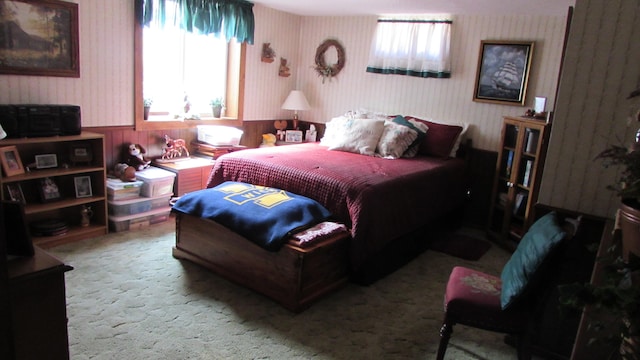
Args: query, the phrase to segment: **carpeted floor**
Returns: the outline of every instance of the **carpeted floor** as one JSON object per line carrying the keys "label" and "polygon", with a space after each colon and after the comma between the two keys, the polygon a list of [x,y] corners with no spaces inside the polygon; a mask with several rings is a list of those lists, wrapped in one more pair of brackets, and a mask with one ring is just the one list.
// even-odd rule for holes
{"label": "carpeted floor", "polygon": [[[174,223],[170,221],[145,229],[114,234],[53,248],[49,251],[74,267],[66,276],[71,359],[328,359],[433,359],[437,348],[442,315],[442,300],[444,285],[453,266],[463,265],[498,274],[509,255],[494,245],[477,261],[465,260],[436,251],[429,250],[401,269],[368,287],[350,284],[299,314],[289,312],[267,298],[229,282],[191,263],[171,257],[171,248],[175,240]],[[502,335],[456,325],[447,354],[447,359],[515,359],[515,350],[504,343]]]}

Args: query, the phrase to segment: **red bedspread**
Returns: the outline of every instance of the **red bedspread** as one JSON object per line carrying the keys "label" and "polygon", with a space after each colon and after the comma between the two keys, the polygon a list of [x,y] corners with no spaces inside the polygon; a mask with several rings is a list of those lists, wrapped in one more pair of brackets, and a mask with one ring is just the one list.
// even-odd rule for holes
{"label": "red bedspread", "polygon": [[303,143],[303,144],[244,150],[223,155],[217,159],[209,179],[208,188],[226,181],[237,181],[283,189],[318,201],[331,211],[337,220],[346,224],[351,229],[352,239],[350,250],[351,267],[356,271],[369,255],[379,252],[388,242],[428,224],[442,215],[450,212],[462,203],[465,194],[464,161],[460,159],[444,159],[425,157],[391,160],[338,151],[331,151],[317,143]]}

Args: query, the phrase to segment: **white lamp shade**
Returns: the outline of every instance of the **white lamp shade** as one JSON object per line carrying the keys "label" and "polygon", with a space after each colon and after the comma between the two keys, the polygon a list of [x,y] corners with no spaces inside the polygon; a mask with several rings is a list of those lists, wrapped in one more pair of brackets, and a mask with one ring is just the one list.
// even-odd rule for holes
{"label": "white lamp shade", "polygon": [[310,106],[305,96],[302,91],[296,90],[292,90],[286,99],[282,106],[282,109],[291,110],[309,110]]}
{"label": "white lamp shade", "polygon": [[0,139],[5,139],[3,138],[7,137],[7,133],[4,130],[0,124]]}

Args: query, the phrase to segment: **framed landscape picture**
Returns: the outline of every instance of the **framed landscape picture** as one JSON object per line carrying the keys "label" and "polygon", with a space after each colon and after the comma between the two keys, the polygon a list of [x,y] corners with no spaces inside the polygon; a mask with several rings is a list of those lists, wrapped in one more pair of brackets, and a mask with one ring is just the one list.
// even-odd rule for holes
{"label": "framed landscape picture", "polygon": [[483,40],[481,43],[473,101],[524,106],[526,92],[534,45],[533,41],[501,41]]}
{"label": "framed landscape picture", "polygon": [[56,0],[1,0],[0,5],[0,38],[7,46],[0,47],[0,74],[57,76],[66,77],[79,77],[78,4]]}

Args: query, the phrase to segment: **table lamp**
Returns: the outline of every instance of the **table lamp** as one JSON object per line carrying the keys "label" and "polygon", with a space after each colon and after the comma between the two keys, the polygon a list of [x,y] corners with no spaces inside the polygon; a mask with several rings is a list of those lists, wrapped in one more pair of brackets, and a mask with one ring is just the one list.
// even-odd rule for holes
{"label": "table lamp", "polygon": [[294,110],[293,123],[293,128],[298,130],[298,110],[309,110],[310,106],[307,100],[302,91],[298,90],[292,90],[286,99],[282,106],[282,109],[290,110]]}

